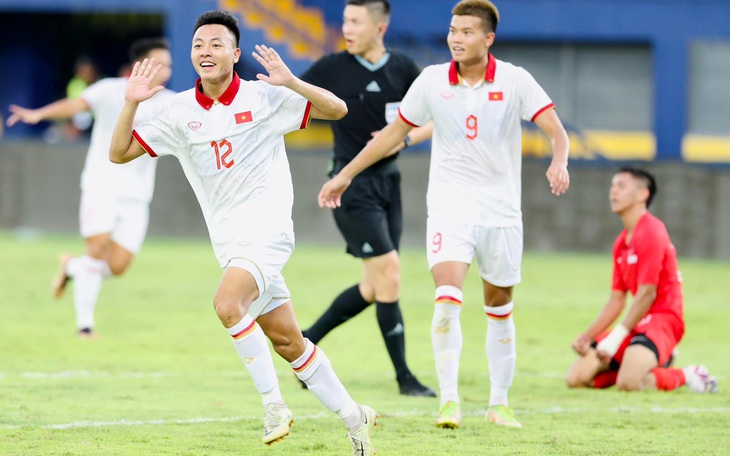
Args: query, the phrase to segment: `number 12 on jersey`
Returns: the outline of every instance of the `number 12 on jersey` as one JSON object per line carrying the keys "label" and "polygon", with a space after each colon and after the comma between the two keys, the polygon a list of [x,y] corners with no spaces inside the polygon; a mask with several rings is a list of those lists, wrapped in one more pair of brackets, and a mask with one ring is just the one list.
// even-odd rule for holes
{"label": "number 12 on jersey", "polygon": [[234,165],[234,160],[232,159],[228,162],[228,158],[232,152],[232,144],[227,140],[225,139],[218,142],[213,140],[211,143],[211,147],[213,147],[215,151],[216,163],[217,168],[219,171],[222,167],[229,168]]}

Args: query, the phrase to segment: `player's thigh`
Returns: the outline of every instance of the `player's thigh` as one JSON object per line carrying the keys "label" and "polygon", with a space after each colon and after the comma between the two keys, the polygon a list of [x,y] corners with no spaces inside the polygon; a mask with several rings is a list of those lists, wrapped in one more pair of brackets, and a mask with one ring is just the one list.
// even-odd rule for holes
{"label": "player's thigh", "polygon": [[640,320],[634,329],[637,334],[631,339],[631,345],[644,345],[655,353],[660,366],[668,364],[674,349],[681,339],[684,332],[684,322],[673,314],[663,314],[649,314]]}
{"label": "player's thigh", "polygon": [[[146,235],[149,223],[149,204],[146,202],[125,198],[127,199],[118,199],[116,204],[117,210],[117,216],[111,234],[112,241],[134,256],[140,251]],[[123,256],[114,261],[122,267]]]}
{"label": "player's thigh", "polygon": [[358,258],[368,258],[382,255],[391,251],[396,250],[399,239],[392,238],[388,209],[387,204],[380,198],[375,190],[377,182],[368,177],[364,179],[353,181],[357,184],[353,190],[352,186],[343,196],[342,206],[332,211],[336,224],[347,244],[347,252]]}
{"label": "player's thigh", "polygon": [[476,234],[476,254],[480,275],[483,280],[496,287],[505,288],[513,287],[521,281],[521,266],[523,251],[523,234],[522,225],[506,227],[478,227]]}
{"label": "player's thigh", "polygon": [[118,200],[105,192],[83,191],[81,195],[79,216],[80,232],[85,239],[94,237],[103,234],[108,234],[112,232],[117,221],[118,207]]}
{"label": "player's thigh", "polygon": [[[456,279],[461,278],[462,283],[469,266],[474,258],[476,246],[475,227],[471,225],[433,217],[428,217],[427,222],[426,244],[428,265],[431,271],[437,286],[444,284],[441,279]],[[461,286],[454,283],[445,283],[450,285]]]}
{"label": "player's thigh", "polygon": [[644,345],[632,344],[627,347],[624,353],[620,367],[616,384],[619,389],[630,391],[637,391],[643,389],[643,383],[644,379],[658,364],[656,353]]}

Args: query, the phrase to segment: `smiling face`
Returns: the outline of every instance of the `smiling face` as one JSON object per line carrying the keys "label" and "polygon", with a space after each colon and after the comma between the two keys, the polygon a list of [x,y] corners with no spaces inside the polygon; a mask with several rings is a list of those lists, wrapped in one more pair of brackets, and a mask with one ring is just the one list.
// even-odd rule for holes
{"label": "smiling face", "polygon": [[194,33],[191,54],[191,60],[196,71],[204,83],[222,83],[229,80],[233,71],[233,66],[240,59],[241,50],[235,46],[235,38],[232,32],[225,26],[218,24],[208,24],[201,27]]}
{"label": "smiling face", "polygon": [[487,59],[489,47],[493,44],[495,35],[494,33],[486,33],[483,27],[482,20],[476,16],[460,15],[454,15],[452,18],[447,39],[448,46],[454,61],[468,65],[472,65],[485,63]]}
{"label": "smiling face", "polygon": [[638,206],[645,207],[649,195],[649,191],[646,185],[641,180],[636,178],[630,173],[622,172],[613,176],[609,193],[609,201],[612,212],[618,215],[624,214]]}

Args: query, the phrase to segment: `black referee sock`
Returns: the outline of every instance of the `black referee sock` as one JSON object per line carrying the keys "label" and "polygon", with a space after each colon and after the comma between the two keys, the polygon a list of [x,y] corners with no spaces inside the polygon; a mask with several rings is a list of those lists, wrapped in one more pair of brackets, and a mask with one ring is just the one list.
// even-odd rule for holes
{"label": "black referee sock", "polygon": [[328,334],[332,330],[360,313],[370,305],[361,295],[358,284],[357,284],[345,290],[338,296],[335,299],[330,306],[309,329],[304,330],[303,333],[312,343],[316,344]]}
{"label": "black referee sock", "polygon": [[379,326],[387,349],[396,372],[397,380],[410,372],[406,364],[405,349],[404,324],[398,301],[391,303],[376,302],[376,312]]}

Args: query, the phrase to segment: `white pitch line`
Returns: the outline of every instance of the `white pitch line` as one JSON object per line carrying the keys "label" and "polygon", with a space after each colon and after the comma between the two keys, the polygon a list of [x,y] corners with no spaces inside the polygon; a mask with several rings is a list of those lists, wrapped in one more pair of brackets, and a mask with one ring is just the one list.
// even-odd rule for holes
{"label": "white pitch line", "polygon": [[[233,417],[205,418],[197,418],[170,420],[127,420],[105,421],[81,421],[66,423],[41,425],[27,424],[0,425],[0,429],[14,429],[33,428],[54,429],[61,430],[77,428],[165,425],[176,424],[193,424],[242,421],[247,420],[260,420],[261,416],[237,416]],[[730,408],[726,407],[697,408],[689,407],[670,408],[666,407],[614,407],[606,409],[586,408],[565,408],[557,406],[540,409],[515,410],[517,415],[564,414],[571,414],[578,413],[585,414],[612,413],[648,413],[661,414],[684,413],[713,413],[723,414],[730,413]],[[383,413],[381,418],[436,417],[436,412],[425,412],[416,410],[391,413]],[[325,412],[313,414],[296,415],[295,418],[312,420],[331,419],[335,415]],[[462,414],[464,416],[483,416],[487,410],[478,410]]]}

